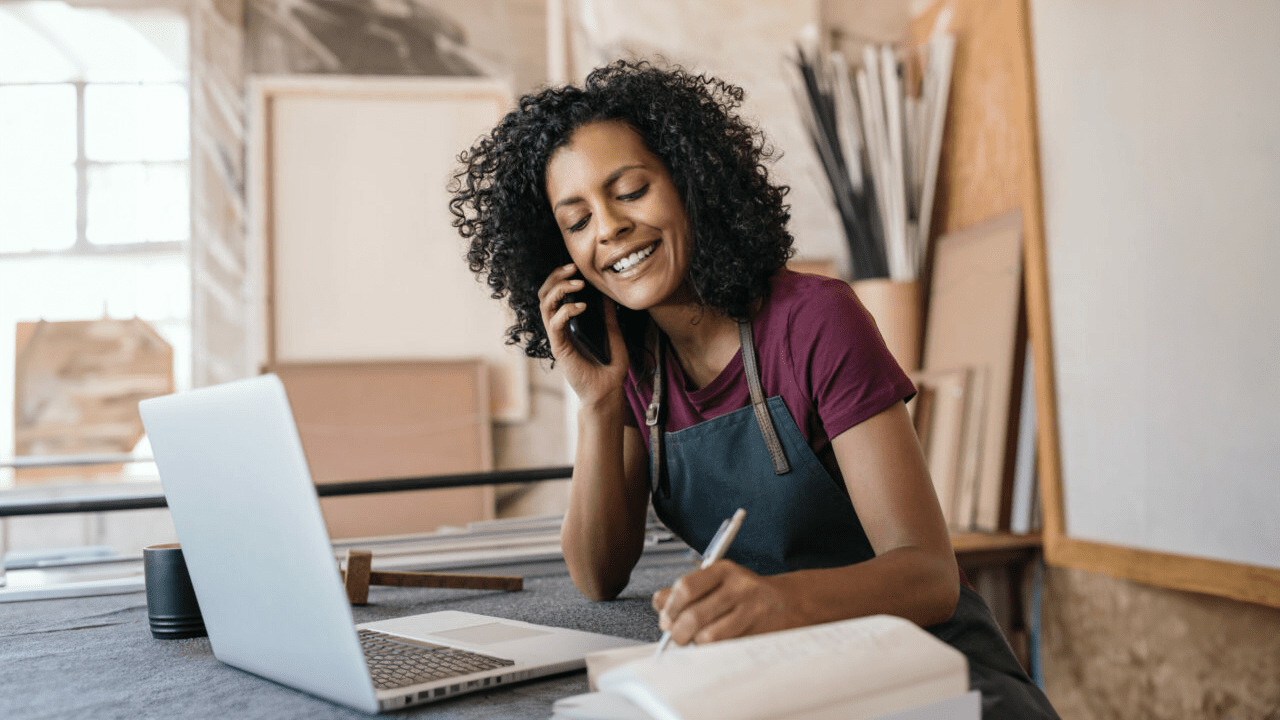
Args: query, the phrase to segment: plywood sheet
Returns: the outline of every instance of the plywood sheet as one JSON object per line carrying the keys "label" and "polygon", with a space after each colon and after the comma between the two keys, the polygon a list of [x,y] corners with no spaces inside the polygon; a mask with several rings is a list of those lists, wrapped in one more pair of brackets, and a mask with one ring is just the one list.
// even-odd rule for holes
{"label": "plywood sheet", "polygon": [[[173,348],[142,319],[104,319],[85,321],[19,323],[16,331],[14,455],[46,455],[124,453],[131,451],[145,433],[136,406],[140,400],[174,391]],[[21,481],[67,474],[64,469],[17,469],[14,479]],[[118,472],[119,465],[99,467],[93,474]]]}
{"label": "plywood sheet", "polygon": [[[283,364],[272,367],[286,387],[311,472],[317,483],[383,479],[492,470],[491,429],[486,369],[480,361],[438,362],[334,363]],[[493,517],[493,487],[486,486],[321,499],[321,505],[332,537],[349,537],[426,532],[445,524],[459,524]]]}
{"label": "plywood sheet", "polygon": [[[982,408],[977,457],[970,461],[974,462],[972,528],[991,531],[1007,528],[1013,465],[1012,451],[1016,433],[1025,343],[1019,327],[1022,292],[1022,216],[1015,210],[964,231],[948,234],[938,239],[934,266],[923,366],[927,371],[971,366],[982,387],[973,398]],[[955,518],[962,528],[970,514],[962,505]]]}
{"label": "plywood sheet", "polygon": [[955,506],[961,466],[967,455],[977,452],[976,444],[966,448],[965,422],[973,405],[970,384],[971,370],[963,367],[926,372],[919,371],[910,375],[928,404],[917,409],[917,428],[935,491],[946,522],[949,527],[957,527]]}
{"label": "plywood sheet", "polygon": [[256,116],[254,144],[257,234],[264,240],[266,301],[265,355],[268,363],[331,362],[483,358],[489,368],[493,417],[507,421],[524,421],[529,415],[528,361],[518,349],[505,343],[510,314],[468,270],[465,242],[451,225],[447,186],[457,167],[457,156],[496,123],[508,109],[511,94],[503,80],[467,78],[261,78],[254,83]]}

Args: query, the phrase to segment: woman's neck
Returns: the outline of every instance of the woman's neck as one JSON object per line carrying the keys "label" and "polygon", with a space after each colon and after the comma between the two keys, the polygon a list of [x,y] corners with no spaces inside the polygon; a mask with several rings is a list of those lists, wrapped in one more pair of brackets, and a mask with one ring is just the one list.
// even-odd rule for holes
{"label": "woman's neck", "polygon": [[692,302],[650,308],[649,313],[654,322],[667,337],[671,348],[694,389],[705,387],[721,373],[739,349],[737,322],[719,310]]}

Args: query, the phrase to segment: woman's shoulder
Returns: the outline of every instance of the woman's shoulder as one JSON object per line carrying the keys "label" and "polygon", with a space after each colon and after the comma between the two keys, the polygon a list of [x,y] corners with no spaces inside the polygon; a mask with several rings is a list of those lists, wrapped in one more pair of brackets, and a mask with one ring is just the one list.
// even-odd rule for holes
{"label": "woman's shoulder", "polygon": [[849,284],[839,279],[813,274],[798,272],[783,268],[772,277],[770,302],[774,310],[790,316],[800,312],[807,314],[812,313],[834,312],[846,310],[857,305],[857,300]]}
{"label": "woman's shoulder", "polygon": [[834,351],[837,345],[862,346],[869,337],[878,335],[875,323],[857,297],[849,283],[835,278],[792,271],[784,268],[774,276],[768,307],[757,321],[757,325],[764,325],[762,334],[777,334],[787,337],[789,344],[801,346],[823,345]]}

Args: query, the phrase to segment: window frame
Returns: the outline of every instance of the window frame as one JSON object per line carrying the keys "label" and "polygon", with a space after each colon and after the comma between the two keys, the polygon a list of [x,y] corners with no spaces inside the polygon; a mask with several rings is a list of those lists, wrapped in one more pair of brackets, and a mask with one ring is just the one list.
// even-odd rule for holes
{"label": "window frame", "polygon": [[[116,11],[121,10],[167,10],[181,16],[185,22],[188,37],[187,72],[185,81],[139,81],[135,83],[116,81],[91,81],[82,79],[58,81],[0,82],[0,87],[18,87],[71,85],[75,89],[76,103],[76,236],[73,246],[56,249],[7,250],[0,246],[0,261],[15,258],[31,258],[55,256],[143,256],[187,254],[190,250],[194,233],[195,202],[192,172],[192,160],[194,149],[193,127],[192,74],[193,69],[191,43],[193,16],[191,7],[185,3],[162,0],[133,2],[123,5],[106,2],[82,2],[63,0],[76,9]],[[86,143],[86,88],[91,85],[141,86],[148,85],[179,85],[183,86],[187,94],[188,116],[187,156],[184,160],[160,160],[102,161],[88,159]],[[185,166],[188,178],[187,238],[182,240],[165,240],[96,244],[87,239],[88,215],[89,175],[91,167],[106,167],[126,164],[144,166]]]}

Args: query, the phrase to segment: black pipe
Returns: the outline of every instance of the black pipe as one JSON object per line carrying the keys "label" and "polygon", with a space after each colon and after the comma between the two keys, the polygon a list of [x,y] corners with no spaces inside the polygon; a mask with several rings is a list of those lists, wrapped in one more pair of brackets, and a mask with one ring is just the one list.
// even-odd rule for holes
{"label": "black pipe", "polygon": [[[510,483],[534,482],[569,478],[572,473],[572,466],[561,466],[529,469],[342,482],[317,484],[317,496],[328,497]],[[168,506],[164,494],[150,495],[64,498],[11,501],[0,501],[0,517],[95,512],[162,508]]]}

